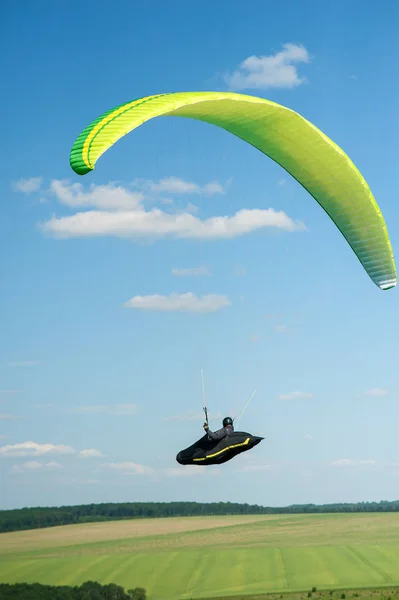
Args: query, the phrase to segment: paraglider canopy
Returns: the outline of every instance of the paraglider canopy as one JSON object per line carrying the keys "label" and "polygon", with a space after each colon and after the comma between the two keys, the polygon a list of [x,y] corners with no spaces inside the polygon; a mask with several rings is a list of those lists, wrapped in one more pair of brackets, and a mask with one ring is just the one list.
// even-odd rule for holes
{"label": "paraglider canopy", "polygon": [[223,92],[181,92],[155,95],[133,100],[111,109],[90,123],[77,138],[70,153],[70,165],[77,174],[84,175],[92,171],[98,158],[120,138],[150,119],[161,116],[176,116],[192,118],[219,126],[255,147],[280,165],[296,179],[313,197],[330,217],[343,235],[373,282],[381,289],[388,289],[396,285],[397,277],[392,248],[383,216],[366,181],[346,153],[320,130],[296,112],[278,104],[262,98],[242,94]]}

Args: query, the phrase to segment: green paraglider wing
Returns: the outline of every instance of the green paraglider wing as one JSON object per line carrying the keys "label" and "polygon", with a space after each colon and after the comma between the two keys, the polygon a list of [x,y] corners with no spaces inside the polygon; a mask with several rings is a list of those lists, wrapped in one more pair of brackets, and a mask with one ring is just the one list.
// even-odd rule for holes
{"label": "green paraglider wing", "polygon": [[396,286],[397,277],[392,248],[383,216],[366,181],[345,152],[315,126],[297,113],[281,105],[258,97],[226,92],[182,92],[143,97],[111,109],[99,117],[83,130],[73,145],[70,156],[70,165],[77,174],[83,175],[94,169],[97,159],[119,139],[151,118],[162,116],[176,116],[192,118],[216,125],[237,136],[258,149],[285,169],[309,192],[331,218],[351,247],[373,282],[383,290]]}

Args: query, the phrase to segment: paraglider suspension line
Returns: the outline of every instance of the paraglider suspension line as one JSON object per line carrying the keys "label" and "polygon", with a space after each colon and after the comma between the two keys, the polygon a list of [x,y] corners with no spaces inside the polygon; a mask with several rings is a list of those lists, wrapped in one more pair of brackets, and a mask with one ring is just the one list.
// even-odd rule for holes
{"label": "paraglider suspension line", "polygon": [[208,420],[208,416],[206,402],[205,394],[204,381],[203,370],[201,370],[202,385],[203,403],[203,408],[205,416],[205,421],[208,426],[209,426]]}
{"label": "paraglider suspension line", "polygon": [[[240,419],[246,410],[250,403],[256,392],[256,389],[255,389],[247,402],[247,403],[239,416],[237,420],[237,424],[238,423]],[[233,424],[236,420],[237,419],[233,419]]]}

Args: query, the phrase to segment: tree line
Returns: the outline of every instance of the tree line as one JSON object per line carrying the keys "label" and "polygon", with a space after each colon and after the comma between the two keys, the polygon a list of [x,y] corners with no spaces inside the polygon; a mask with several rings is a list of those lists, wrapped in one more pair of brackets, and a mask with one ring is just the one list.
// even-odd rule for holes
{"label": "tree line", "polygon": [[36,583],[32,584],[25,583],[7,584],[0,584],[0,596],[1,600],[146,600],[147,597],[145,588],[139,588],[129,589],[126,593],[123,587],[113,584],[102,585],[96,582],[89,581],[79,586],[54,586],[44,585]]}
{"label": "tree line", "polygon": [[399,512],[399,501],[390,501],[349,503],[292,505],[284,507],[272,507],[226,502],[208,503],[186,502],[172,502],[168,503],[158,502],[107,503],[56,507],[33,507],[0,511],[0,532],[6,532],[55,526],[90,522],[131,519],[193,516],[264,514],[336,513],[383,512]]}

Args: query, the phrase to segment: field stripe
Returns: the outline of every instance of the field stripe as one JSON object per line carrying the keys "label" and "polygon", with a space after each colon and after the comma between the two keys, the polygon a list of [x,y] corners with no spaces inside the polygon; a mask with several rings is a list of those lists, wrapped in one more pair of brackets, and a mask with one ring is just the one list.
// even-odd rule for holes
{"label": "field stripe", "polygon": [[121,557],[117,555],[117,562],[113,566],[112,570],[108,572],[108,575],[103,576],[102,581],[103,584],[113,583],[118,584],[119,581],[127,580],[128,577],[133,573],[138,571],[137,564],[139,562],[140,556],[138,555],[132,555],[127,557],[123,557],[121,562]]}
{"label": "field stripe", "polygon": [[374,564],[363,555],[359,549],[352,547],[348,549],[353,553],[361,560],[370,568],[374,570],[377,573],[388,583],[392,583],[392,578],[384,571],[375,564]]}
{"label": "field stripe", "polygon": [[277,561],[278,565],[278,569],[281,573],[281,577],[284,581],[284,588],[288,588],[288,580],[283,555],[280,548],[278,548],[276,554]]}
{"label": "field stripe", "polygon": [[209,571],[213,567],[212,562],[212,555],[209,551],[201,552],[196,563],[196,567],[193,571],[187,585],[186,594],[191,597],[192,594],[195,593],[196,588],[200,587],[202,581],[206,580],[207,575]]}

